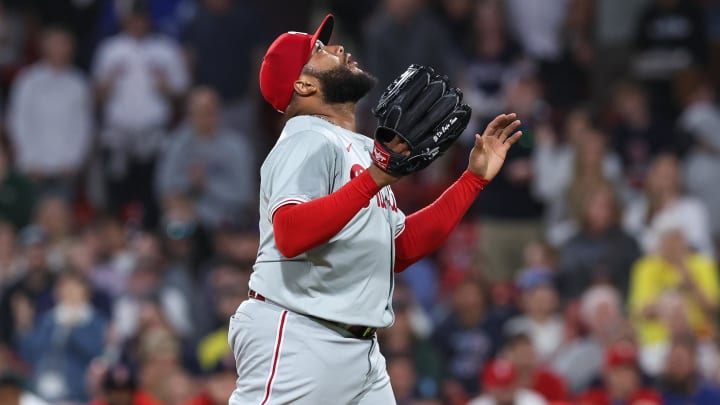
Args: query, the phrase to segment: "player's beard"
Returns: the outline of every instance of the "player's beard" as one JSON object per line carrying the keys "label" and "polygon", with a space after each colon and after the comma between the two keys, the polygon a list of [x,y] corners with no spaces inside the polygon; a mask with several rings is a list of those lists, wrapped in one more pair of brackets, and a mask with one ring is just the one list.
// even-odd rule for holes
{"label": "player's beard", "polygon": [[319,80],[323,90],[324,96],[324,101],[329,104],[356,103],[370,91],[377,84],[377,79],[369,73],[362,71],[353,72],[348,66],[339,66],[330,70],[314,74]]}

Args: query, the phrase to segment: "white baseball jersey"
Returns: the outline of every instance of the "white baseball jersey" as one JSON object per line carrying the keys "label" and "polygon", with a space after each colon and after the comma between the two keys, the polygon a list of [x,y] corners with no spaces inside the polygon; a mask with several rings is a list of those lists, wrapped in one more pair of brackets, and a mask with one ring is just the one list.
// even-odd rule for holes
{"label": "white baseball jersey", "polygon": [[327,243],[293,258],[286,258],[279,251],[275,242],[272,223],[273,213],[282,205],[307,202],[327,195],[337,190],[370,166],[373,140],[313,116],[300,116],[288,120],[280,137],[263,164],[261,170],[260,203],[260,246],[256,263],[250,281],[250,288],[283,307],[295,312],[341,323],[377,327],[389,327],[395,318],[391,307],[394,273],[395,238],[404,230],[405,215],[398,209],[391,187],[385,187],[357,213],[345,227]]}

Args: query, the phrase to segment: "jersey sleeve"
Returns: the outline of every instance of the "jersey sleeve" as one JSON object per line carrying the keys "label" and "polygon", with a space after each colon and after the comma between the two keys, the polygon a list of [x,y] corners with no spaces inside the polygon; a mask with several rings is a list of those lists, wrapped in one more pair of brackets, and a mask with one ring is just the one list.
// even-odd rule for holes
{"label": "jersey sleeve", "polygon": [[266,185],[264,189],[268,203],[268,217],[271,221],[276,210],[283,205],[307,202],[332,193],[339,175],[337,161],[338,147],[321,134],[313,131],[302,131],[289,136],[278,143],[265,162],[262,174]]}

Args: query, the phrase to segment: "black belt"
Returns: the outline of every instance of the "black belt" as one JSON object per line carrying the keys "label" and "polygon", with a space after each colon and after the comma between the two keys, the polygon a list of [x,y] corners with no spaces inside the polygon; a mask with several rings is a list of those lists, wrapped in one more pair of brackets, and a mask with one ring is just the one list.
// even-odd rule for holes
{"label": "black belt", "polygon": [[[371,338],[376,334],[377,328],[367,326],[357,325],[350,325],[332,321],[322,319],[322,321],[345,330],[352,334],[356,338],[363,339],[367,339]],[[253,290],[249,290],[248,296],[253,299],[261,301],[268,301],[264,296],[260,294]]]}

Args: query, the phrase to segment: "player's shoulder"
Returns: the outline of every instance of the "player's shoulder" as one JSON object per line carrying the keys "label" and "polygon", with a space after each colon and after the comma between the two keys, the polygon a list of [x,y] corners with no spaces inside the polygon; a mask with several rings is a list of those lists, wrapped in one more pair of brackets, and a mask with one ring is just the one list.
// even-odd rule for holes
{"label": "player's shoulder", "polygon": [[298,116],[288,120],[277,142],[277,146],[284,144],[302,145],[305,147],[339,146],[343,145],[346,139],[353,133],[320,118],[312,116]]}

